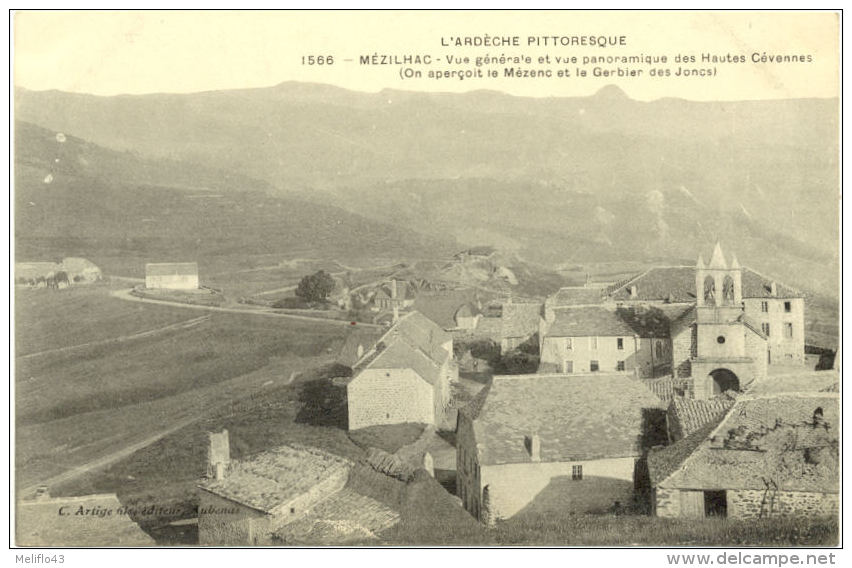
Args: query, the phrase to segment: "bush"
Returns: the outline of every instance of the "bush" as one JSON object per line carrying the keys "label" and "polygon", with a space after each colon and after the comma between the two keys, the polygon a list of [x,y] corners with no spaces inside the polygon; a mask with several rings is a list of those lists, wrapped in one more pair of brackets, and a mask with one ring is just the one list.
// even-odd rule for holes
{"label": "bush", "polygon": [[306,276],[301,280],[295,292],[296,296],[310,302],[324,302],[335,288],[335,279],[323,270],[320,270],[312,275]]}

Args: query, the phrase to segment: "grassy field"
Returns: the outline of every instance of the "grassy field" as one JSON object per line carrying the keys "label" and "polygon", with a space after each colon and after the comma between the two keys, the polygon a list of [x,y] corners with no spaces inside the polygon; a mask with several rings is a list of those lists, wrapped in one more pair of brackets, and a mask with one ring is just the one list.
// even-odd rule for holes
{"label": "grassy field", "polygon": [[142,402],[206,386],[259,369],[274,358],[315,356],[333,350],[342,332],[338,329],[310,322],[283,321],[240,314],[214,313],[209,320],[175,335],[155,336],[124,344],[95,347],[66,355],[62,353],[19,362],[17,367],[16,398],[16,412],[19,425],[64,418],[76,414]]}
{"label": "grassy field", "polygon": [[112,287],[107,284],[96,284],[59,290],[37,289],[15,289],[15,345],[16,355],[23,355],[129,335],[197,317],[196,313],[160,306],[131,303],[110,297],[109,292]]}
{"label": "grassy field", "polygon": [[[46,480],[92,462],[177,426],[197,419],[209,411],[267,385],[280,384],[306,369],[330,361],[341,344],[344,330],[341,326],[228,313],[205,314],[183,308],[128,302],[108,296],[108,285],[55,291],[18,290],[16,326],[19,350],[28,353],[96,343],[68,350],[50,351],[34,357],[18,357],[15,366],[16,462],[18,488]],[[198,320],[192,327],[176,329],[120,342],[108,342],[111,338],[194,319]]]}

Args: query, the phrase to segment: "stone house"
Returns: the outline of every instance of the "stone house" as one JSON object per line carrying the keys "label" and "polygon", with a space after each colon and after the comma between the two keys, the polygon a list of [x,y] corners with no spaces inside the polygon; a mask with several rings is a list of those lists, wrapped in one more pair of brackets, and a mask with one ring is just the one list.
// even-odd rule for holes
{"label": "stone house", "polygon": [[459,411],[457,427],[457,491],[466,510],[487,525],[523,512],[546,512],[550,510],[581,512],[606,511],[616,503],[629,504],[633,498],[636,465],[644,450],[665,435],[664,408],[660,400],[638,381],[626,374],[601,374],[591,375],[525,375],[495,376],[470,403]]}
{"label": "stone house", "polygon": [[652,488],[652,509],[657,516],[688,518],[714,516],[736,518],[760,518],[774,516],[795,516],[800,517],[837,516],[839,507],[839,396],[835,393],[796,393],[764,396],[743,396],[720,418],[711,421],[668,447],[652,451],[648,457],[649,476]]}
{"label": "stone house", "polygon": [[231,462],[225,455],[223,460],[212,464],[213,474],[199,486],[198,544],[205,545],[235,545],[248,546],[273,543],[275,535],[286,526],[306,516],[316,506],[342,490],[346,484],[352,464],[347,460],[312,447],[292,445],[279,447],[256,455],[245,461]]}
{"label": "stone house", "polygon": [[145,288],[152,289],[193,290],[199,288],[198,264],[194,262],[188,262],[184,263],[146,263]]}
{"label": "stone house", "polygon": [[347,385],[348,426],[350,430],[376,425],[412,422],[437,425],[450,400],[451,384],[458,376],[458,370],[453,360],[453,336],[418,312],[410,312],[399,319],[363,356],[353,367],[353,377]]}
{"label": "stone house", "polygon": [[545,310],[545,317],[541,322],[541,351],[540,372],[582,373],[597,372],[615,372],[630,373],[642,377],[653,377],[661,369],[665,369],[671,360],[670,343],[665,326],[642,324],[632,311],[628,314],[621,313],[612,306],[583,306]]}

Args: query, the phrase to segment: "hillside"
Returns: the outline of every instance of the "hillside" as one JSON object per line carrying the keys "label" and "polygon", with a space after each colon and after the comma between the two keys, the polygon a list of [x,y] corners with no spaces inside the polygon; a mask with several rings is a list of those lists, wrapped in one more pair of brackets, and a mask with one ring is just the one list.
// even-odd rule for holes
{"label": "hillside", "polygon": [[522,98],[486,91],[457,94],[390,91],[359,93],[325,85],[285,83],[269,88],[198,93],[105,97],[49,91],[15,90],[16,118],[79,136],[111,149],[224,169],[268,183],[271,191],[342,208],[389,223],[438,235],[448,234],[470,244],[492,243],[544,262],[609,259],[693,257],[696,249],[718,238],[735,242],[742,261],[799,285],[836,295],[838,255],[838,100],[830,99],[724,102],[713,103],[666,99],[646,103],[632,100],[612,86],[591,97]]}
{"label": "hillside", "polygon": [[57,133],[18,120],[15,133],[15,233],[16,257],[20,260],[51,260],[67,256],[85,256],[104,269],[104,273],[141,276],[144,262],[180,259],[198,260],[208,270],[215,264],[219,270],[254,265],[253,257],[290,258],[410,258],[455,250],[454,242],[425,236],[332,207],[268,194],[266,184],[238,174],[229,175],[212,168],[157,158],[142,158],[133,153],[108,150],[66,133],[57,139]]}

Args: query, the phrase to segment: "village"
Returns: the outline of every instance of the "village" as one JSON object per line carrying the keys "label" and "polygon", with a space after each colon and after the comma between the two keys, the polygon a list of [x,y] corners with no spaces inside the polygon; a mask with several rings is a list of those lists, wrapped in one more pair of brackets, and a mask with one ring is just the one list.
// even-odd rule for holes
{"label": "village", "polygon": [[[208,429],[205,474],[196,482],[197,513],[180,522],[197,524],[198,545],[360,544],[379,541],[400,522],[400,511],[374,493],[383,484],[432,483],[451,503],[486,531],[518,518],[543,518],[551,515],[644,516],[685,520],[712,519],[833,518],[839,513],[839,354],[809,353],[805,343],[805,298],[801,292],[744,266],[717,243],[707,261],[699,254],[694,266],[657,266],[615,282],[591,282],[562,288],[541,300],[512,297],[512,271],[493,269],[488,285],[460,295],[442,285],[395,276],[352,290],[326,274],[318,295],[348,316],[357,302],[360,320],[338,322],[350,328],[334,357],[336,364],[319,398],[339,397],[342,415],[336,425],[365,451],[360,455],[340,455],[335,448],[294,443],[274,445],[235,459],[227,425]],[[190,303],[215,310],[223,304],[203,300],[218,291],[202,286],[197,263],[148,263],[145,281],[131,292],[137,301]],[[459,253],[449,265],[452,270],[493,257],[493,247],[478,247]],[[39,266],[19,267],[19,284],[34,287],[56,276],[35,274]],[[49,486],[20,510],[52,503]],[[275,310],[248,302],[244,309]],[[311,318],[308,304],[294,312]]]}

